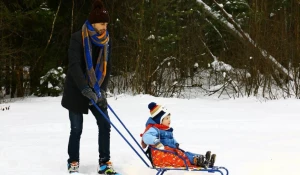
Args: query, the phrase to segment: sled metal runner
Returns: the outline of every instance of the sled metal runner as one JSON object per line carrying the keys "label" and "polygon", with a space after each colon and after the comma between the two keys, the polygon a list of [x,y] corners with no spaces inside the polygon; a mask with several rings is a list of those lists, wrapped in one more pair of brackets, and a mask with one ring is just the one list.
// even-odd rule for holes
{"label": "sled metal runner", "polygon": [[[188,167],[186,162],[183,158],[179,157],[184,161],[186,166],[184,167],[174,168],[176,167],[161,167],[149,166],[147,162],[145,160],[137,151],[132,145],[126,138],[119,130],[110,120],[107,115],[103,112],[93,100],[91,100],[91,102],[94,106],[102,115],[111,125],[119,134],[124,140],[132,149],[137,155],[144,163],[148,168],[157,170],[158,171],[156,175],[162,175],[167,171],[175,170],[188,171],[202,171],[212,173],[220,173],[220,175],[229,175],[229,171],[225,167],[221,167],[215,166],[211,168],[203,169],[205,168],[194,168]],[[108,103],[108,107],[127,132],[136,144],[149,160],[152,164],[152,162],[151,158],[147,154],[131,133],[120,119],[116,113],[114,111]],[[169,152],[171,151],[164,150],[160,150],[165,152]],[[153,148],[151,149],[155,149],[157,148]]]}
{"label": "sled metal runner", "polygon": [[[219,167],[215,166],[212,168],[205,169],[199,168],[196,169],[192,168],[188,168],[182,167],[184,168],[171,168],[173,167],[167,168],[168,167],[164,168],[153,168],[151,169],[156,169],[158,171],[156,175],[163,175],[166,171],[171,170],[176,170],[193,171],[202,171],[212,173],[220,173],[222,175],[229,175],[229,174],[228,170],[224,167]],[[227,174],[224,174],[224,170],[225,172]]]}

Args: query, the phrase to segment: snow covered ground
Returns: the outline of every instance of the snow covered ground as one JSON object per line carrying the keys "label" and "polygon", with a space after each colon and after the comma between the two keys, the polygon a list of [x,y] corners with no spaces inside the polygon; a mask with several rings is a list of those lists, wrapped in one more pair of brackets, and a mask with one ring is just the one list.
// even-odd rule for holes
{"label": "snow covered ground", "polygon": [[[143,132],[145,123],[150,114],[147,105],[153,101],[166,106],[172,112],[172,124],[175,137],[183,149],[204,154],[208,149],[217,154],[217,160],[216,165],[228,167],[231,175],[300,175],[296,168],[300,167],[300,122],[299,109],[300,101],[294,99],[270,101],[261,101],[254,98],[248,98],[224,100],[211,98],[191,99],[158,98],[146,95],[132,96],[121,95],[107,100],[138,141],[140,141],[139,134]],[[66,167],[68,138],[70,133],[69,126],[68,111],[60,106],[61,97],[54,98],[46,97],[44,98],[29,98],[9,104],[11,110],[0,111],[0,175],[67,175]],[[122,139],[114,129],[112,129],[111,154],[115,169],[124,175],[155,175],[156,171],[148,168]],[[97,127],[94,117],[90,114],[84,117],[84,125],[81,143],[81,162],[80,173],[96,175],[98,157],[97,148]],[[179,175],[208,174],[203,172],[169,171],[164,175]],[[119,126],[112,114],[110,114],[111,119]]]}

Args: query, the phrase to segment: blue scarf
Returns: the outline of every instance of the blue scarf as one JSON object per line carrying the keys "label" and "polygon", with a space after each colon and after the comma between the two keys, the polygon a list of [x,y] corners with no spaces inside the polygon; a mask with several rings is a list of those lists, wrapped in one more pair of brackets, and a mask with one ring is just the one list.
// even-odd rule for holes
{"label": "blue scarf", "polygon": [[[107,31],[100,35],[95,31],[93,27],[88,20],[87,20],[82,27],[82,34],[84,51],[84,55],[86,64],[88,79],[89,86],[93,88],[96,93],[98,97],[101,97],[100,87],[103,82],[106,75],[106,70],[108,58],[108,50],[109,34]],[[94,70],[93,64],[92,57],[92,43],[101,48],[98,56],[97,63]]]}

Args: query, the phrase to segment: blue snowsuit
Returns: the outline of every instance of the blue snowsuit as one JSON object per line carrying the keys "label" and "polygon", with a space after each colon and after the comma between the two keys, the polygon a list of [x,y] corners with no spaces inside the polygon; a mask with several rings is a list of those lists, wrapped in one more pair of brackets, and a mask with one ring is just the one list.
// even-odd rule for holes
{"label": "blue snowsuit", "polygon": [[[142,138],[145,144],[149,145],[153,145],[157,144],[155,142],[158,138],[164,146],[168,146],[172,148],[177,148],[176,145],[176,143],[178,143],[173,136],[173,128],[170,128],[166,130],[162,130],[155,127],[151,127],[143,134]],[[191,153],[191,152],[184,151],[184,153],[188,158],[192,165],[193,164],[193,159],[195,156],[199,156],[200,154]],[[152,118],[150,116],[146,123],[146,127],[150,124],[156,124]]]}

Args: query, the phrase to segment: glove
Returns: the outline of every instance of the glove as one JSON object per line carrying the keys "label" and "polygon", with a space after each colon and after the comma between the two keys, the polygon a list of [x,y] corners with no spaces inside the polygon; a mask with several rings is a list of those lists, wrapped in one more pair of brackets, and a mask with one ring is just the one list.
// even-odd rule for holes
{"label": "glove", "polygon": [[155,145],[156,148],[162,150],[164,150],[165,149],[163,144],[160,142],[158,143],[160,144]]}
{"label": "glove", "polygon": [[164,150],[164,146],[160,141],[159,139],[156,139],[154,142],[156,148],[162,150]]}
{"label": "glove", "polygon": [[101,97],[99,98],[98,99],[96,103],[100,108],[105,109],[107,108],[107,104],[106,93],[105,91],[101,89],[100,91],[101,93]]}
{"label": "glove", "polygon": [[81,91],[82,95],[83,95],[89,99],[91,100],[95,100],[93,101],[96,102],[98,101],[98,97],[97,96],[92,90],[90,87],[87,87],[85,88]]}
{"label": "glove", "polygon": [[179,143],[176,143],[175,145],[178,150],[179,148]]}

